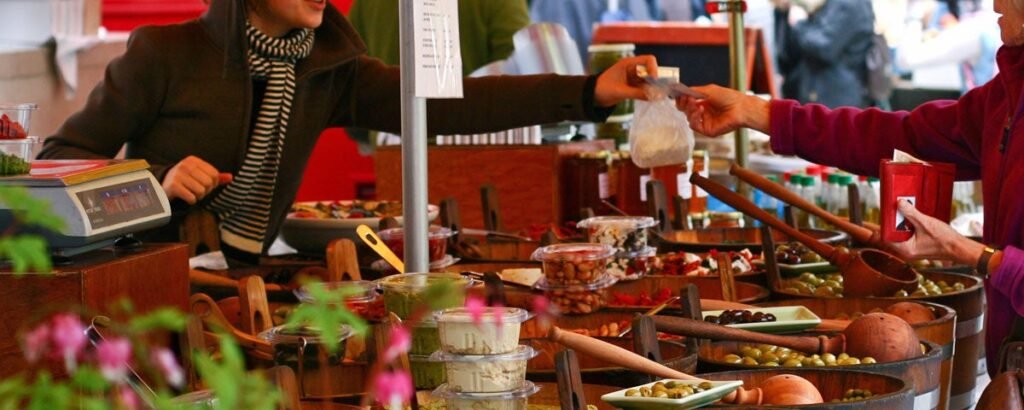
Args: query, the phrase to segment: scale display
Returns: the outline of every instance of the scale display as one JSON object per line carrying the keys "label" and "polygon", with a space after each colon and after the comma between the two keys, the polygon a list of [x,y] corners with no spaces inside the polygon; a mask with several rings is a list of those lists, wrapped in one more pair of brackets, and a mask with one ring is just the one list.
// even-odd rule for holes
{"label": "scale display", "polygon": [[159,214],[164,211],[162,205],[149,179],[145,178],[119,184],[78,192],[77,196],[86,214],[92,229],[95,230]]}

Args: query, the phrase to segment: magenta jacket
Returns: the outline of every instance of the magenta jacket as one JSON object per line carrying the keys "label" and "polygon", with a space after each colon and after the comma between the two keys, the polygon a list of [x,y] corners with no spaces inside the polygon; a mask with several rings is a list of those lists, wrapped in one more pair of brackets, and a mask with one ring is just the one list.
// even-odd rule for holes
{"label": "magenta jacket", "polygon": [[1024,47],[1002,47],[997,56],[1000,73],[990,82],[969,92],[958,100],[936,101],[921,106],[911,112],[886,112],[875,109],[843,108],[832,110],[820,105],[800,105],[794,101],[778,100],[771,104],[771,145],[776,154],[797,155],[813,162],[839,167],[855,174],[878,176],[880,159],[892,157],[895,148],[925,160],[956,163],[958,180],[982,180],[984,204],[984,242],[1005,251],[1000,267],[985,287],[988,300],[986,350],[990,372],[995,370],[1000,343],[1007,335],[1016,315],[1024,315],[1024,179],[1024,125],[1022,108],[1024,79]]}

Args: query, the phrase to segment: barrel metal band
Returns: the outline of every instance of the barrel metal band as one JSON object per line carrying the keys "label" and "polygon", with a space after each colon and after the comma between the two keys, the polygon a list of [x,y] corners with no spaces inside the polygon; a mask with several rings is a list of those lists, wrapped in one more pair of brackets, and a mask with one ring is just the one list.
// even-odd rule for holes
{"label": "barrel metal band", "polygon": [[973,407],[974,403],[974,389],[960,394],[955,396],[951,396],[949,402],[949,409],[956,410],[960,410],[969,408]]}
{"label": "barrel metal band", "polygon": [[914,403],[914,410],[929,410],[937,408],[940,400],[940,389],[934,389],[932,391],[915,396]]}
{"label": "barrel metal band", "polygon": [[985,317],[983,313],[977,317],[966,321],[958,322],[955,327],[956,339],[960,339],[965,338],[979,334],[983,329]]}

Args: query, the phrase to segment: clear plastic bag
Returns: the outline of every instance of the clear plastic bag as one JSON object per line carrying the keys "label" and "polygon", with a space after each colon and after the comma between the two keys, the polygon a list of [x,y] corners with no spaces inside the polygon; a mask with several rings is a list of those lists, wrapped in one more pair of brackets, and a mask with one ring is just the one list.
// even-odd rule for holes
{"label": "clear plastic bag", "polygon": [[674,100],[668,97],[665,89],[647,86],[646,90],[648,101],[637,101],[635,113],[629,136],[631,158],[638,167],[645,168],[683,164],[691,157],[695,138],[684,114],[678,110]]}

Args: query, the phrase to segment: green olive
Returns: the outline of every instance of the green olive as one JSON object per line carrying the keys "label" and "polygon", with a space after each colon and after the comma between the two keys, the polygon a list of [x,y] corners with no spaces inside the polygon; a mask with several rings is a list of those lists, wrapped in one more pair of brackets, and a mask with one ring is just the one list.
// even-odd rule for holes
{"label": "green olive", "polygon": [[789,359],[782,363],[783,368],[784,367],[802,367],[803,365],[800,360],[793,359]]}
{"label": "green olive", "polygon": [[849,358],[850,356],[846,353],[841,353],[837,356],[836,357],[836,361],[841,361]]}
{"label": "green olive", "polygon": [[774,361],[770,361],[770,362],[763,363],[761,364],[762,366],[771,367],[778,367],[779,365],[779,363]]}
{"label": "green olive", "polygon": [[774,353],[769,352],[761,355],[760,361],[763,363],[768,362],[777,362],[780,360],[778,356]]}
{"label": "green olive", "polygon": [[877,363],[875,359],[871,357],[865,357],[861,359],[861,363],[864,364],[875,364]]}
{"label": "green olive", "polygon": [[634,389],[630,389],[625,392],[625,396],[630,397],[636,396],[640,395],[640,392],[638,390]]}
{"label": "green olive", "polygon": [[712,389],[714,387],[712,383],[706,381],[701,383],[697,386],[703,389],[708,390]]}
{"label": "green olive", "polygon": [[744,357],[746,358],[743,358],[741,363],[744,365],[755,366],[759,364],[757,360],[754,359],[749,357]]}
{"label": "green olive", "polygon": [[724,357],[724,361],[728,363],[734,364],[738,364],[742,361],[741,357],[735,354],[729,354]]}
{"label": "green olive", "polygon": [[849,357],[840,361],[839,360],[839,364],[844,366],[849,365],[857,365],[861,364],[861,363],[860,359],[853,357]]}
{"label": "green olive", "polygon": [[668,398],[668,395],[666,391],[664,390],[658,390],[653,393],[653,397],[656,398]]}

